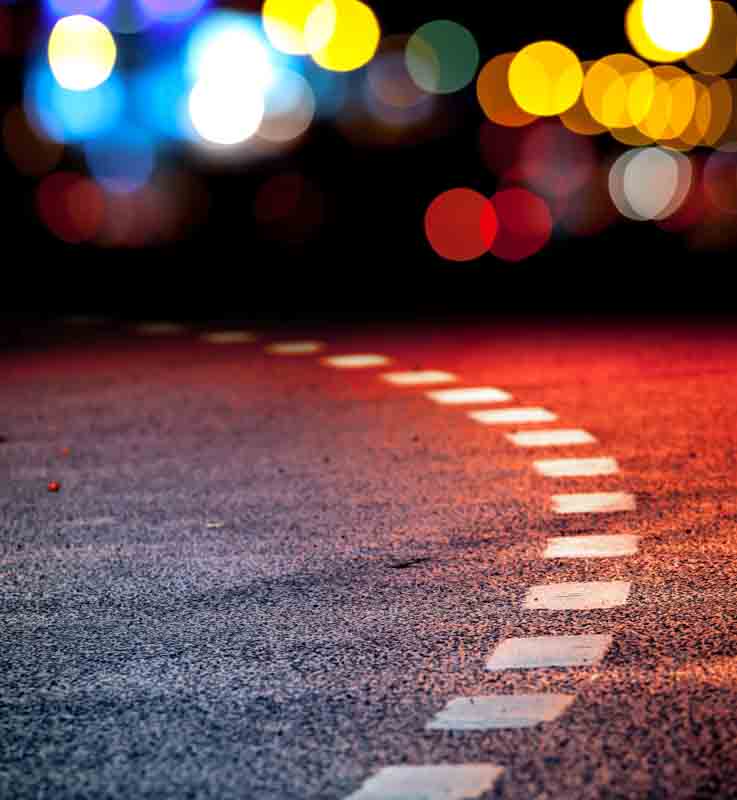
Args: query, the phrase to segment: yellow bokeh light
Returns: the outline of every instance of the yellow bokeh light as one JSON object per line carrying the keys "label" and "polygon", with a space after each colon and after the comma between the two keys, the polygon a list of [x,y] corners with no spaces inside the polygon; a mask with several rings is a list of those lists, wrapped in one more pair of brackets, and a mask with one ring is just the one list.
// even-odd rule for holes
{"label": "yellow bokeh light", "polygon": [[593,64],[586,72],[583,88],[583,96],[585,104],[593,119],[610,130],[619,128],[624,129],[634,126],[648,113],[652,100],[654,81],[649,67],[642,60],[627,54],[614,54],[601,59]]}
{"label": "yellow bokeh light", "polygon": [[[580,135],[593,136],[607,131],[607,127],[595,120],[589,111],[584,101],[583,91],[577,101],[573,106],[560,115],[561,122],[571,131]],[[584,82],[586,76],[594,61],[585,61],[581,63],[584,73]]]}
{"label": "yellow bokeh light", "polygon": [[703,144],[710,147],[715,147],[721,142],[735,138],[728,133],[735,116],[735,102],[734,81],[728,81],[719,77],[710,78],[702,75],[701,82],[708,87],[710,112],[709,124],[703,136]]}
{"label": "yellow bokeh light", "polygon": [[[365,4],[359,0],[322,0],[310,14],[305,27],[305,40],[309,52],[316,63],[325,69],[338,72],[346,72],[358,69],[371,61],[377,50],[381,34],[379,23],[373,11]],[[332,34],[326,43],[325,32],[332,29]]]}
{"label": "yellow bokeh light", "polygon": [[710,35],[703,46],[689,55],[687,59],[688,66],[697,72],[708,75],[721,75],[730,71],[737,62],[737,12],[728,2],[712,2],[713,16],[713,23]]}
{"label": "yellow bokeh light", "polygon": [[[265,32],[274,48],[282,52],[293,55],[306,55],[311,49],[305,40],[305,30],[310,16],[323,0],[265,0],[262,11],[262,19]],[[335,25],[335,15],[331,16],[328,8],[328,15],[322,18],[323,27],[321,31],[312,25],[313,48],[320,49],[326,45],[333,34]]]}
{"label": "yellow bokeh light", "polygon": [[651,70],[655,81],[655,88],[649,111],[637,124],[638,129],[644,134],[656,141],[667,142],[678,139],[692,121],[696,108],[697,94],[694,82],[690,75],[676,67],[668,65],[660,65]]}
{"label": "yellow bokeh light", "polygon": [[509,87],[512,95],[519,106],[528,113],[540,116],[552,116],[560,114],[572,107],[577,101],[580,95],[583,83],[583,70],[579,60],[573,51],[557,42],[543,41],[529,45],[518,52],[509,67]]}
{"label": "yellow bokeh light", "polygon": [[694,110],[691,118],[679,137],[685,148],[693,148],[703,143],[711,123],[712,111],[712,101],[709,86],[700,79],[692,76],[695,93],[695,101]]}
{"label": "yellow bokeh light", "polygon": [[48,60],[53,74],[60,85],[68,90],[81,91],[90,90],[103,83],[111,74],[117,58],[117,48],[112,35],[106,26],[94,18],[84,15],[72,15],[60,19],[53,28],[48,41]]}
{"label": "yellow bokeh light", "polygon": [[642,24],[646,35],[657,48],[685,55],[702,47],[709,37],[713,22],[713,13],[711,0],[642,0],[641,7]]}

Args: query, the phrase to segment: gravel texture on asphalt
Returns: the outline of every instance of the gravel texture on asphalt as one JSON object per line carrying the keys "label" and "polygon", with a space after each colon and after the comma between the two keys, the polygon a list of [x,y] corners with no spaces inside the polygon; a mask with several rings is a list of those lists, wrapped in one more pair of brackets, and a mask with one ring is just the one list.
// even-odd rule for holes
{"label": "gravel texture on asphalt", "polygon": [[[384,766],[484,762],[506,768],[488,798],[716,798],[737,796],[737,329],[676,326],[504,324],[263,331],[259,342],[216,346],[191,335],[143,339],[120,327],[50,328],[35,341],[0,353],[0,797],[10,800],[148,799],[342,800]],[[516,448],[499,429],[474,423],[466,409],[438,406],[418,388],[398,388],[378,379],[382,368],[346,372],[323,366],[316,357],[267,356],[263,345],[291,338],[325,340],[326,354],[377,353],[392,357],[392,369],[448,369],[466,386],[496,386],[514,395],[512,406],[543,406],[559,416],[553,427],[585,428],[599,443],[564,448]],[[575,694],[575,701],[558,720],[530,729],[452,732],[425,729],[454,697],[539,693]],[[614,643],[602,662],[592,668],[485,671],[485,659],[507,637],[611,633]],[[529,587],[565,582],[631,581],[629,601],[621,607],[581,611],[524,610]],[[639,535],[640,552],[622,559],[544,560],[547,539],[581,533]],[[623,491],[635,494],[637,510],[618,514],[557,516],[550,511],[552,494]],[[535,473],[534,459],[616,457],[621,474],[552,479]]]}

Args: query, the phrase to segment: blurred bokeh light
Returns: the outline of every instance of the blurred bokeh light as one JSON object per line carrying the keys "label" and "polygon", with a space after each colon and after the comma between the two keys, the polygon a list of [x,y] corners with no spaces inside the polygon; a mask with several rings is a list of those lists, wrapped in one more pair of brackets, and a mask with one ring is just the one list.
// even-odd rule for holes
{"label": "blurred bokeh light", "polygon": [[21,174],[39,177],[51,171],[59,164],[64,152],[63,145],[44,136],[31,126],[25,113],[21,107],[13,106],[4,114],[2,126],[2,135],[5,151],[15,167]]}
{"label": "blurred bokeh light", "polygon": [[513,96],[509,86],[509,68],[515,57],[516,53],[504,53],[493,58],[485,64],[478,76],[476,87],[478,100],[483,111],[489,120],[495,123],[510,127],[521,127],[529,124],[538,118],[536,114],[531,114],[521,108]]}
{"label": "blurred bokeh light", "polygon": [[576,103],[581,93],[583,82],[583,70],[575,52],[554,41],[542,41],[529,45],[516,54],[509,67],[509,84],[511,93],[519,106],[526,112],[540,116],[552,116],[560,114],[569,109]]}
{"label": "blurred bokeh light", "polygon": [[117,55],[117,48],[112,35],[105,25],[94,18],[84,15],[74,15],[61,18],[55,25],[50,35],[48,45],[48,59],[53,75],[63,88],[82,92],[99,86],[109,77],[114,67]]}
{"label": "blurred bokeh light", "polygon": [[[310,46],[305,39],[305,33],[309,17],[323,0],[265,0],[262,10],[263,27],[272,46],[283,53],[294,55],[307,55],[310,51]],[[313,45],[320,49],[329,41],[334,32],[337,15],[330,14],[328,9],[328,13],[322,18],[327,20],[320,34],[321,41],[316,41],[317,31],[312,29]]]}
{"label": "blurred bokeh light", "polygon": [[315,62],[324,69],[339,72],[348,72],[361,68],[372,59],[378,47],[381,35],[380,27],[376,16],[370,7],[359,0],[323,0],[309,15],[305,28],[305,39],[310,54]]}
{"label": "blurred bokeh light", "polygon": [[37,188],[36,201],[40,218],[54,235],[68,244],[78,244],[92,239],[99,229],[105,212],[105,203],[102,191],[92,180],[72,172],[56,172],[44,177]]}
{"label": "blurred bokeh light", "polygon": [[552,234],[553,222],[549,207],[542,198],[530,191],[519,187],[514,187],[497,192],[491,199],[498,219],[498,232],[490,250],[497,258],[511,262],[519,262],[539,252],[548,242]]}
{"label": "blurred bokeh light", "polygon": [[434,94],[447,94],[459,91],[467,86],[474,80],[480,59],[479,49],[473,34],[460,24],[449,20],[436,20],[420,27],[409,39],[406,49],[406,60],[408,72],[417,85],[426,92]]}
{"label": "blurred bokeh light", "polygon": [[424,225],[428,243],[439,256],[448,260],[461,262],[475,260],[489,251],[496,237],[498,225],[494,207],[490,201],[478,192],[467,188],[455,188],[447,191],[438,196],[429,206],[425,215]]}
{"label": "blurred bokeh light", "polygon": [[655,46],[660,49],[685,55],[702,47],[711,32],[713,17],[711,0],[641,0],[639,7],[644,33]]}

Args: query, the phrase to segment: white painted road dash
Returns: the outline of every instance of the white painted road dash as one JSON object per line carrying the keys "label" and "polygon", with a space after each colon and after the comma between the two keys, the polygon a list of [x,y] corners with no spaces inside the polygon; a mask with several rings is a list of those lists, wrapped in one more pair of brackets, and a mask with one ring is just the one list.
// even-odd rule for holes
{"label": "white painted road dash", "polygon": [[547,546],[543,556],[547,559],[605,558],[630,556],[638,553],[640,536],[625,534],[612,534],[610,535],[586,535],[566,537],[552,537],[548,539]]}
{"label": "white painted road dash", "polygon": [[275,355],[310,355],[322,351],[325,347],[324,343],[316,341],[293,341],[289,342],[285,341],[283,342],[277,342],[266,346],[265,351],[270,354]]}
{"label": "white painted road dash", "polygon": [[586,431],[579,429],[556,429],[552,430],[525,431],[507,435],[507,439],[519,447],[548,447],[582,445],[596,443],[596,438]]}
{"label": "white painted road dash", "polygon": [[528,408],[516,408],[493,410],[485,410],[469,412],[468,415],[471,419],[486,425],[520,424],[550,422],[554,421],[558,418],[555,414],[543,408],[533,407]]}
{"label": "white painted road dash", "polygon": [[552,496],[552,507],[555,514],[576,514],[607,513],[633,511],[636,507],[636,501],[633,495],[621,492],[607,493],[562,494]]}
{"label": "white painted road dash", "polygon": [[135,332],[144,336],[175,336],[188,332],[186,326],[180,324],[168,322],[152,322],[148,323],[142,323],[134,327]]}
{"label": "white painted road dash", "polygon": [[324,365],[338,369],[363,369],[384,366],[391,363],[391,359],[383,355],[375,354],[353,354],[349,355],[341,355],[328,357],[321,359]]}
{"label": "white painted road dash", "polygon": [[427,393],[428,398],[441,405],[467,405],[508,402],[513,399],[512,395],[502,390],[491,387],[477,387],[475,388],[463,388],[431,391]]}
{"label": "white painted road dash", "polygon": [[436,370],[426,370],[422,371],[396,372],[382,375],[382,379],[396,386],[419,386],[439,384],[444,384],[457,382],[458,378],[454,374]]}
{"label": "white painted road dash", "polygon": [[455,698],[426,726],[426,730],[484,730],[530,728],[542,723],[554,721],[569,708],[575,699],[575,695],[555,694],[532,694],[530,695],[505,695]]}
{"label": "white painted road dash", "polygon": [[223,345],[252,343],[256,341],[258,337],[255,333],[248,331],[217,331],[203,334],[200,338],[204,341],[213,344]]}
{"label": "white painted road dash", "polygon": [[575,458],[534,461],[533,468],[540,474],[547,477],[577,477],[614,475],[620,471],[616,459],[606,457],[602,458],[575,459]]}
{"label": "white painted road dash", "polygon": [[612,640],[612,635],[573,635],[569,636],[549,636],[510,638],[501,642],[486,662],[486,670],[490,671],[550,667],[569,667],[588,666],[598,663],[606,654]]}
{"label": "white painted road dash", "polygon": [[504,771],[503,767],[488,763],[461,765],[393,766],[385,768],[367,780],[359,790],[349,796],[348,800],[473,800],[490,791]]}
{"label": "white painted road dash", "polygon": [[522,606],[526,609],[563,610],[580,610],[607,609],[625,605],[630,595],[631,583],[623,581],[569,582],[548,584],[531,587],[527,593]]}

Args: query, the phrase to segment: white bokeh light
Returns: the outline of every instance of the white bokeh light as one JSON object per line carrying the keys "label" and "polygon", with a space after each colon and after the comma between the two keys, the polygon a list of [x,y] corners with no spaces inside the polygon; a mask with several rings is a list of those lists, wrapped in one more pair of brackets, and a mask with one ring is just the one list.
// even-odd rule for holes
{"label": "white bokeh light", "polygon": [[693,170],[690,160],[681,153],[657,147],[645,147],[627,151],[612,166],[609,177],[610,196],[622,216],[638,221],[653,220],[663,220],[675,213],[685,200],[692,186]]}
{"label": "white bokeh light", "polygon": [[274,69],[267,46],[244,15],[231,12],[215,12],[203,21],[192,33],[188,47],[188,71],[195,81],[218,78],[223,81],[240,81],[265,91],[274,83]]}
{"label": "white bokeh light", "polygon": [[677,53],[688,53],[699,49],[706,41],[710,33],[713,20],[712,0],[643,0],[642,9],[642,21],[647,35],[658,48]]}
{"label": "white bokeh light", "polygon": [[193,127],[200,136],[208,142],[220,145],[234,145],[244,142],[255,134],[261,124],[264,114],[264,97],[260,88],[238,80],[207,77],[196,82],[189,96],[189,111]]}

